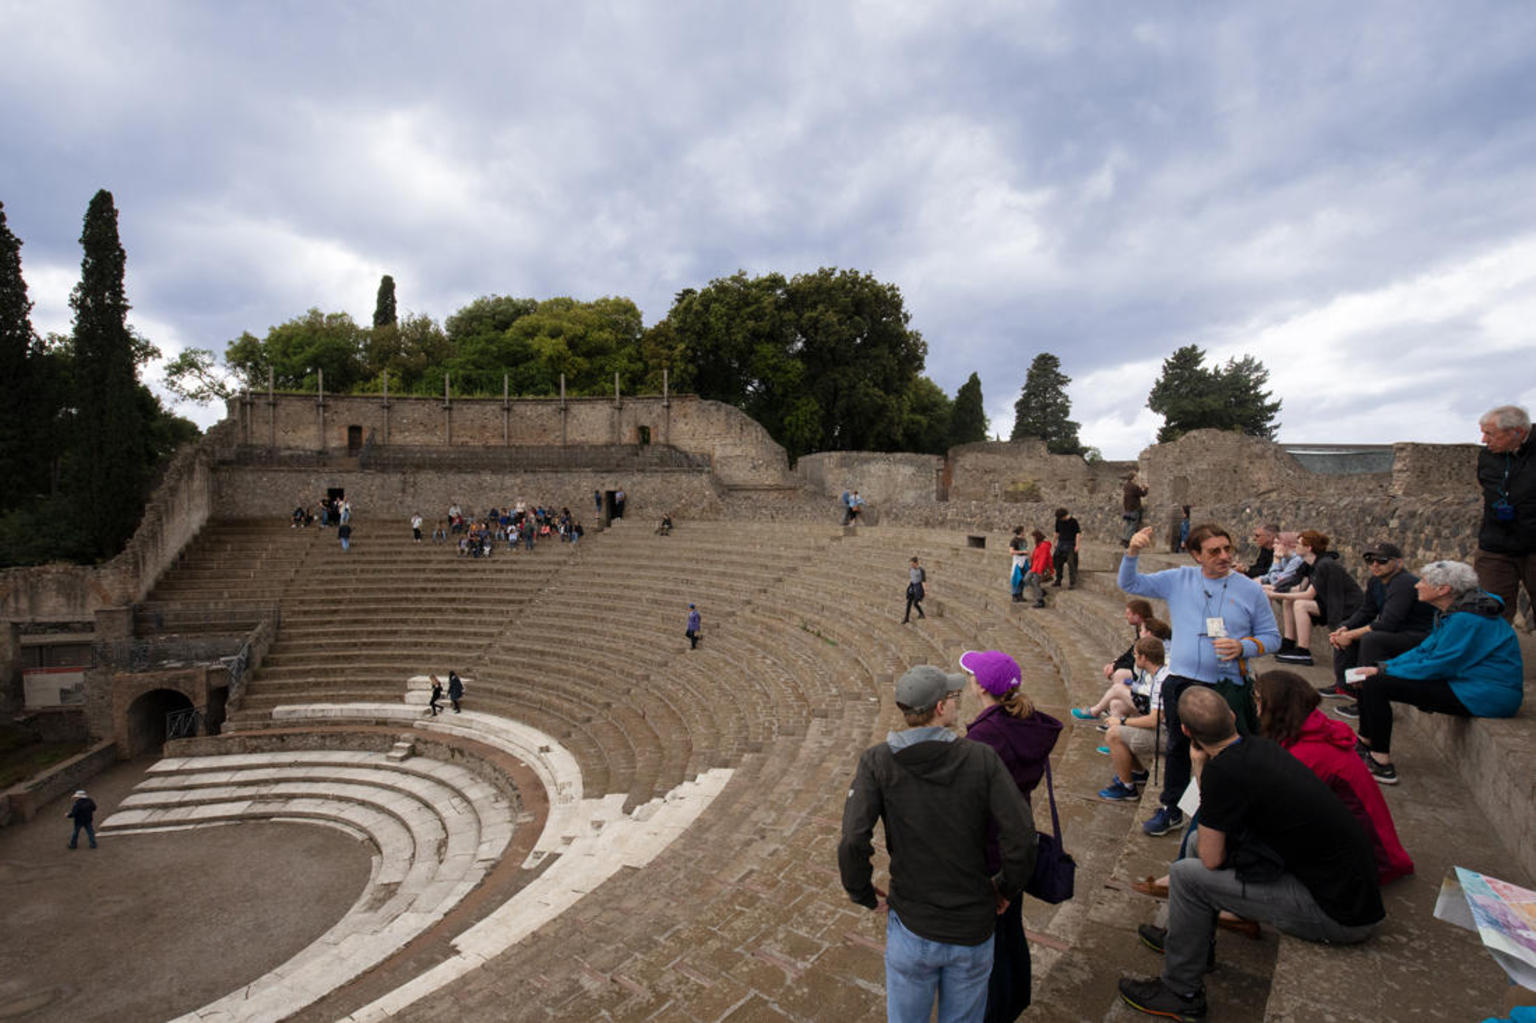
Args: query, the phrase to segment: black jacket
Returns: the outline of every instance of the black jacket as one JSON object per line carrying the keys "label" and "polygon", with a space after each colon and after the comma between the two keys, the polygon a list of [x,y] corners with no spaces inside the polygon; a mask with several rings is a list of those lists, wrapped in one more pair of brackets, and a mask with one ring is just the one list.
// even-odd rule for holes
{"label": "black jacket", "polygon": [[1344,627],[1352,629],[1368,624],[1374,632],[1392,633],[1403,632],[1428,633],[1433,627],[1436,615],[1434,607],[1419,600],[1415,588],[1417,577],[1405,569],[1398,572],[1385,585],[1373,575],[1366,588],[1364,601],[1343,623]]}
{"label": "black jacket", "polygon": [[[845,804],[838,856],[842,884],[853,901],[872,909],[879,903],[872,882],[873,829],[877,819],[883,819],[891,862],[888,900],[906,928],[921,937],[946,944],[977,945],[992,938],[996,917],[995,891],[1016,898],[1033,871],[1037,838],[1025,801],[995,750],[981,743],[958,739],[922,741],[896,751],[883,742],[867,749],[861,757]],[[988,824],[998,822],[1001,870],[995,879],[986,869]]]}
{"label": "black jacket", "polygon": [[[1516,555],[1536,553],[1536,430],[1516,451],[1508,454],[1495,454],[1484,448],[1479,454],[1477,472],[1484,499],[1483,517],[1478,536],[1478,548],[1492,552]],[[1495,511],[1495,505],[1502,499],[1513,508],[1512,518],[1501,521]]]}
{"label": "black jacket", "polygon": [[1310,580],[1322,617],[1330,629],[1336,628],[1358,610],[1364,599],[1363,592],[1353,577],[1339,562],[1337,552],[1325,551],[1317,557],[1311,567]]}

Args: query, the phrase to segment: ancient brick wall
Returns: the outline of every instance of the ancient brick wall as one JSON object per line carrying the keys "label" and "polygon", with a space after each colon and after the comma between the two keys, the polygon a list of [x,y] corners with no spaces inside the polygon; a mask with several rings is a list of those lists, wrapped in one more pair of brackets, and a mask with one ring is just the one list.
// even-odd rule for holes
{"label": "ancient brick wall", "polygon": [[1043,441],[1033,438],[1015,442],[981,442],[957,446],[948,453],[953,468],[949,497],[953,501],[1025,503],[1036,500],[1086,503],[1108,494],[1118,501],[1123,476],[1136,465],[1130,462],[1106,462],[1088,463],[1079,456],[1050,454]]}
{"label": "ancient brick wall", "polygon": [[1394,457],[1390,488],[1393,494],[1408,497],[1446,497],[1464,495],[1470,487],[1476,490],[1476,464],[1480,446],[1475,444],[1443,445],[1400,443],[1394,445]]}
{"label": "ancient brick wall", "polygon": [[379,395],[327,396],[280,394],[272,398],[259,394],[239,397],[229,402],[229,420],[235,423],[241,443],[283,451],[345,452],[363,442],[391,446],[556,446],[668,444],[689,453],[709,456],[718,477],[728,485],[780,485],[792,482],[784,450],[758,424],[734,407],[690,396],[661,397],[515,399],[392,397],[387,402]]}
{"label": "ancient brick wall", "polygon": [[795,471],[809,497],[839,499],[844,490],[857,490],[866,501],[875,506],[932,504],[938,500],[938,478],[945,460],[940,456],[900,453],[854,452],[825,452],[806,455],[797,460]]}

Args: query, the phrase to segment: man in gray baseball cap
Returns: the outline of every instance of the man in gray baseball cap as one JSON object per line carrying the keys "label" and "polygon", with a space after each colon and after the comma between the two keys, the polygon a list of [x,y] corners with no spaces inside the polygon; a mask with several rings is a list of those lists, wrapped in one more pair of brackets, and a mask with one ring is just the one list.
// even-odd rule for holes
{"label": "man in gray baseball cap", "polygon": [[[894,698],[907,726],[862,753],[845,804],[838,858],[843,886],[853,901],[873,910],[887,903],[886,968],[887,1014],[890,1021],[929,1021],[936,996],[940,1020],[981,1020],[986,1008],[996,915],[1021,892],[1034,867],[1037,840],[1028,807],[993,748],[961,738],[949,728],[958,718],[966,676],[925,665],[911,668],[897,681]],[[873,833],[876,821],[883,820],[890,861],[889,895],[873,885]],[[997,825],[1002,867],[994,876],[986,867],[988,828]]]}

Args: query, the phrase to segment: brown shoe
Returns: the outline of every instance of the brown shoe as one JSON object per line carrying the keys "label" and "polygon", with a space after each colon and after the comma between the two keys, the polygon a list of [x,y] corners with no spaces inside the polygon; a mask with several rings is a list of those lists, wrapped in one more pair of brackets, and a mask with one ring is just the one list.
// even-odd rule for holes
{"label": "brown shoe", "polygon": [[1169,891],[1167,885],[1157,883],[1156,879],[1149,875],[1140,880],[1133,882],[1131,886],[1134,891],[1154,898],[1165,899],[1169,898]]}

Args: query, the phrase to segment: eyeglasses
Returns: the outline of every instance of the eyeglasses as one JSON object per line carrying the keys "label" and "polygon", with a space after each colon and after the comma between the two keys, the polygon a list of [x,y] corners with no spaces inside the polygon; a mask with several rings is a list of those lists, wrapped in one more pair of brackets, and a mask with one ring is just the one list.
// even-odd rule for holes
{"label": "eyeglasses", "polygon": [[1362,559],[1368,564],[1388,564],[1392,559],[1383,556],[1372,554],[1365,554]]}

